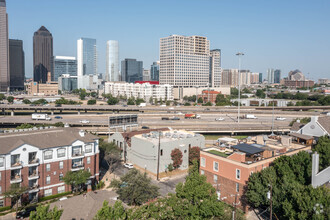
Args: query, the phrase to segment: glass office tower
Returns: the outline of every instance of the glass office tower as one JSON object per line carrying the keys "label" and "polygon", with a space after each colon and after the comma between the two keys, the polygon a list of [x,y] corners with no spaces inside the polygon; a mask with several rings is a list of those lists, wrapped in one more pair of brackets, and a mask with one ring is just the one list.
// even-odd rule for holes
{"label": "glass office tower", "polygon": [[108,81],[120,81],[119,68],[119,48],[118,41],[113,40],[109,40],[108,42],[107,40],[106,57],[106,73],[105,80]]}
{"label": "glass office tower", "polygon": [[59,77],[62,75],[66,74],[72,76],[77,76],[77,61],[75,57],[59,56],[54,56],[52,60],[52,68],[53,76],[54,76],[52,80],[56,82],[57,82]]}
{"label": "glass office tower", "polygon": [[153,81],[159,81],[159,61],[155,62],[153,62],[152,66],[151,64],[150,75],[150,80]]}
{"label": "glass office tower", "polygon": [[142,61],[138,61],[135,59],[126,59],[121,62],[122,80],[130,83],[134,83],[136,81],[142,81],[143,79],[143,63]]}

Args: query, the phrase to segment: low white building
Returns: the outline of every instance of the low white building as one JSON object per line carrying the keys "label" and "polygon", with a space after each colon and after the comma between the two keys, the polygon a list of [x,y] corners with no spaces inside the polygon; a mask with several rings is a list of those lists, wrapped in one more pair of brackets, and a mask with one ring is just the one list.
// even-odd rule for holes
{"label": "low white building", "polygon": [[141,98],[147,101],[149,101],[150,97],[154,98],[153,99],[157,98],[159,101],[160,99],[167,100],[173,100],[173,86],[169,85],[153,85],[149,83],[138,84],[138,83],[116,82],[106,82],[104,86],[104,93],[107,94],[111,94],[116,97],[121,96],[125,96],[128,98],[132,97],[137,98]]}
{"label": "low white building", "polygon": [[299,129],[294,129],[296,130],[295,133],[312,136],[317,138],[326,135],[330,135],[330,116],[320,117],[316,116],[312,116],[311,119],[311,121],[305,125],[298,128]]}

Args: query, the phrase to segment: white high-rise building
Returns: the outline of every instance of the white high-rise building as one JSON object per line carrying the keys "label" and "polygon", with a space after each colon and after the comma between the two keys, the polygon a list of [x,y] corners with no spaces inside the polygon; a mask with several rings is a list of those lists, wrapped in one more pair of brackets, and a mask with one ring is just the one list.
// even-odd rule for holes
{"label": "white high-rise building", "polygon": [[78,84],[78,88],[86,89],[86,85],[84,85],[84,78],[89,78],[89,75],[96,75],[97,73],[97,58],[96,41],[95,39],[85,38],[79,38],[77,42],[77,68]]}
{"label": "white high-rise building", "polygon": [[221,70],[222,72],[221,65],[221,50],[219,49],[215,49],[210,51],[210,65],[209,86],[212,87],[220,87],[221,85]]}
{"label": "white high-rise building", "polygon": [[8,89],[10,85],[9,66],[9,48],[8,29],[8,16],[6,12],[6,1],[4,0],[0,0],[0,92],[6,92]]}
{"label": "white high-rise building", "polygon": [[119,66],[119,46],[118,41],[113,40],[109,40],[108,42],[107,40],[106,57],[106,73],[105,80],[108,81],[120,81]]}
{"label": "white high-rise building", "polygon": [[209,85],[210,79],[210,50],[209,41],[206,37],[198,36],[187,36],[171,35],[171,36],[160,39],[160,69],[159,78],[160,84],[167,84],[172,85],[175,87],[186,87],[205,86]]}

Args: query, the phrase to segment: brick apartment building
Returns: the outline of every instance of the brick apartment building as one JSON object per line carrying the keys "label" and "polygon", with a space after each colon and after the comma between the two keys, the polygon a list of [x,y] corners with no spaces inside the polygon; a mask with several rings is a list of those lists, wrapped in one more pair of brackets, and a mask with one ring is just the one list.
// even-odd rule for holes
{"label": "brick apartment building", "polygon": [[259,136],[253,141],[248,141],[234,145],[229,145],[221,144],[220,147],[212,147],[203,149],[200,154],[200,173],[207,177],[207,181],[213,185],[216,189],[219,199],[231,205],[235,204],[235,197],[237,197],[236,205],[244,211],[248,211],[248,206],[244,195],[249,177],[252,173],[260,171],[269,166],[278,157],[284,155],[292,155],[304,150],[310,150],[311,146],[306,146],[295,143],[292,143],[292,138],[287,136],[283,136],[276,139],[263,140],[263,136]]}
{"label": "brick apartment building", "polygon": [[22,201],[26,201],[35,202],[41,197],[70,191],[71,186],[65,185],[63,178],[68,171],[88,170],[91,174],[90,181],[98,180],[99,172],[99,154],[98,137],[73,128],[46,128],[42,129],[33,129],[15,130],[11,132],[0,135],[0,207],[5,206],[11,206],[10,198],[4,198],[3,193],[10,189],[11,184],[19,183],[22,186],[28,187],[28,191],[23,196]]}
{"label": "brick apartment building", "polygon": [[218,94],[221,94],[221,92],[216,91],[212,91],[204,90],[203,89],[202,94],[198,95],[198,99],[201,98],[203,99],[203,103],[205,103],[209,102],[214,103],[216,102],[216,98]]}

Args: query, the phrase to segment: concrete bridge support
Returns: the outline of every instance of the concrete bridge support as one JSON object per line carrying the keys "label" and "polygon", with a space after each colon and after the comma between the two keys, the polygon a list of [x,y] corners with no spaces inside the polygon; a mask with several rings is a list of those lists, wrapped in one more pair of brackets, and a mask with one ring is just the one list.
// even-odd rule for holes
{"label": "concrete bridge support", "polygon": [[14,116],[14,110],[11,110],[11,116]]}

